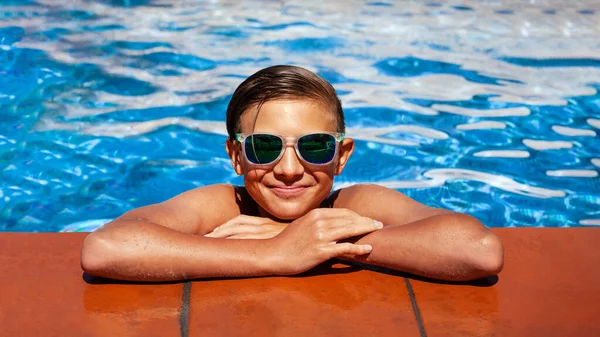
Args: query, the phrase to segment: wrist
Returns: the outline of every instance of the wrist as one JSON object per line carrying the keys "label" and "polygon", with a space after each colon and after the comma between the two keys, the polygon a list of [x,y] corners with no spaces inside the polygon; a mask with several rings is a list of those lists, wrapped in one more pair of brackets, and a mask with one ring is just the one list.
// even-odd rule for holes
{"label": "wrist", "polygon": [[272,238],[268,239],[263,239],[259,246],[259,251],[255,254],[257,261],[256,260],[258,271],[259,269],[264,276],[271,275],[282,275],[281,260],[282,260],[275,247],[276,245],[276,238]]}

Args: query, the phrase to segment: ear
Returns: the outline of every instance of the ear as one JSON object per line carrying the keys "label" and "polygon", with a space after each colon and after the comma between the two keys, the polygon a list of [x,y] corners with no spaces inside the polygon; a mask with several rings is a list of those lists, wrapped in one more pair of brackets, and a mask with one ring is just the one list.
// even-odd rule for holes
{"label": "ear", "polygon": [[232,140],[228,138],[226,141],[226,151],[231,161],[232,166],[238,175],[243,175],[242,162],[241,160],[242,158],[241,148],[239,147],[237,142]]}
{"label": "ear", "polygon": [[339,151],[337,164],[335,168],[335,175],[341,174],[343,170],[346,165],[348,160],[353,152],[354,148],[354,140],[351,138],[346,138],[340,143],[338,152]]}

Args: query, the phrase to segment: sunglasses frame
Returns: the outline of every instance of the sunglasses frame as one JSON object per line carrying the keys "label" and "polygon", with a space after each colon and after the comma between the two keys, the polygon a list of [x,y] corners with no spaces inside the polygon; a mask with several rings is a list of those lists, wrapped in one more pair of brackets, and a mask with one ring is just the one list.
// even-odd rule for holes
{"label": "sunglasses frame", "polygon": [[[235,133],[235,139],[239,142],[246,161],[252,165],[261,166],[266,166],[275,165],[282,157],[286,148],[293,145],[297,156],[301,161],[309,165],[318,166],[322,166],[330,164],[337,156],[339,145],[345,138],[345,134],[336,132],[313,132],[294,137],[293,136],[289,137],[274,133],[269,133],[260,132],[251,134]],[[311,135],[320,135],[325,134],[333,136],[335,140],[335,153],[331,160],[325,163],[312,163],[306,160],[301,154],[298,147],[298,140],[303,137]],[[245,140],[254,135],[265,135],[274,136],[282,140],[283,145],[277,158],[268,163],[260,164],[254,163],[249,160],[245,148]]]}

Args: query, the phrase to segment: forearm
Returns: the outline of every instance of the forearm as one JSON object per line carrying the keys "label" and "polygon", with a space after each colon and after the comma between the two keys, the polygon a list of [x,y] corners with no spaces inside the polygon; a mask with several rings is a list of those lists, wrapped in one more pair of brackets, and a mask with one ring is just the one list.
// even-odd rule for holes
{"label": "forearm", "polygon": [[261,276],[270,274],[264,252],[266,240],[230,240],[209,238],[179,232],[166,227],[140,220],[117,220],[88,236],[83,244],[81,259],[82,269],[92,275],[122,280],[145,281],[167,281],[198,278],[223,277]]}
{"label": "forearm", "polygon": [[372,245],[373,251],[367,256],[353,258],[357,261],[390,268],[432,278],[455,281],[472,280],[496,274],[502,269],[503,261],[503,251],[502,244],[496,236],[472,217],[461,214],[445,214],[431,217],[403,225],[389,226],[360,238],[356,243]]}

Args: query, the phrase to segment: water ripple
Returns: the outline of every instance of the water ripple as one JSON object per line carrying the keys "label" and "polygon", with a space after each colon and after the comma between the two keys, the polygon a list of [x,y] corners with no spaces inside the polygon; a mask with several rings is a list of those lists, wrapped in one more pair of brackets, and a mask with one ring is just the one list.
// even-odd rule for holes
{"label": "water ripple", "polygon": [[556,126],[552,126],[552,130],[559,134],[567,136],[589,136],[593,137],[596,136],[596,132],[592,130],[574,128],[555,125]]}
{"label": "water ripple", "polygon": [[521,66],[528,67],[533,67],[537,68],[544,67],[600,67],[600,59],[584,58],[565,58],[543,59],[528,58],[518,57],[502,57],[500,59],[506,62]]}
{"label": "water ripple", "polygon": [[349,135],[356,140],[355,152],[336,186],[360,182],[385,184],[429,205],[470,213],[490,226],[598,226],[600,147],[600,83],[599,7],[590,1],[570,2],[474,2],[466,5],[408,1],[362,2],[308,0],[281,2],[126,0],[73,0],[65,4],[52,0],[31,1],[3,1],[0,7],[0,218],[0,230],[27,231],[90,230],[132,208],[161,201],[187,189],[217,182],[243,183],[232,170],[222,146],[225,140],[224,113],[233,89],[254,71],[273,64],[297,64],[311,69],[333,83],[343,102]]}
{"label": "water ripple", "polygon": [[486,151],[483,151],[472,154],[477,157],[487,157],[508,158],[528,158],[530,155],[528,151],[510,150],[490,150]]}
{"label": "water ripple", "polygon": [[594,170],[549,170],[545,173],[549,176],[558,177],[573,177],[590,178],[594,178],[598,176],[598,172]]}
{"label": "water ripple", "polygon": [[499,109],[490,109],[486,110],[480,109],[474,109],[457,106],[450,105],[434,104],[431,108],[444,112],[468,116],[477,117],[497,117],[520,116],[527,116],[530,114],[530,110],[526,107],[522,107]]}
{"label": "water ripple", "polygon": [[[443,185],[448,180],[458,179],[465,180],[471,180],[485,183],[491,186],[510,192],[536,198],[544,198],[565,197],[564,191],[541,188],[519,183],[507,177],[477,171],[462,169],[436,169],[424,172],[424,176],[431,179],[425,180],[401,181],[380,181],[375,183],[377,184],[395,189],[410,188],[421,188],[439,186]],[[342,187],[362,182],[355,182],[336,185],[336,187]]]}
{"label": "water ripple", "polygon": [[473,71],[462,69],[460,65],[449,63],[423,59],[412,57],[407,57],[403,58],[392,58],[383,60],[373,65],[384,74],[392,76],[408,77],[419,76],[430,74],[449,74],[462,77],[469,81],[487,84],[498,84],[498,81],[502,79],[485,76]]}
{"label": "water ripple", "polygon": [[504,129],[506,128],[506,124],[502,122],[487,121],[483,121],[481,122],[477,122],[464,124],[460,124],[456,126],[456,129],[461,130],[470,130],[491,129]]}
{"label": "water ripple", "polygon": [[216,67],[216,63],[214,61],[197,57],[193,55],[185,54],[179,54],[167,52],[156,52],[152,53],[146,54],[141,57],[142,60],[147,61],[154,64],[165,64],[170,65],[177,66],[189,69],[203,71],[213,69]]}

